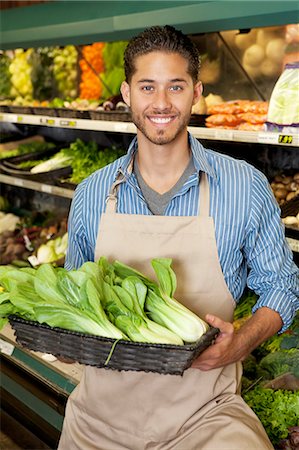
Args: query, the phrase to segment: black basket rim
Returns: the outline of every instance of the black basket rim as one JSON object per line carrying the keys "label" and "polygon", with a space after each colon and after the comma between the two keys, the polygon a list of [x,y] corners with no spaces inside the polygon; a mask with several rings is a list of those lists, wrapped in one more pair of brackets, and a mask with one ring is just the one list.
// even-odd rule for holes
{"label": "black basket rim", "polygon": [[147,348],[152,347],[156,348],[183,351],[191,351],[195,350],[208,338],[216,338],[219,332],[219,328],[210,327],[207,332],[203,334],[199,340],[194,343],[181,345],[170,344],[148,343],[136,342],[128,340],[111,338],[99,336],[94,335],[76,331],[64,329],[59,327],[52,327],[46,324],[40,324],[39,322],[25,319],[15,315],[11,315],[8,317],[13,329],[14,328],[13,324],[16,323],[22,324],[26,326],[39,328],[44,329],[58,333],[63,334],[72,335],[90,339],[101,342],[107,342],[112,344],[117,341],[123,345],[127,345],[132,347],[141,348],[139,347]]}

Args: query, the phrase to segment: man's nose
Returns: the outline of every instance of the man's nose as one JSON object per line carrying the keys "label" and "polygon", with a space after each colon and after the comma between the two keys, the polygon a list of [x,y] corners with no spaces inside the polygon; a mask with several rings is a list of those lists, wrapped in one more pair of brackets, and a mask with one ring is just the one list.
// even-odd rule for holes
{"label": "man's nose", "polygon": [[163,89],[156,91],[153,101],[153,106],[155,109],[163,111],[168,109],[171,108],[171,104],[169,96],[167,91]]}

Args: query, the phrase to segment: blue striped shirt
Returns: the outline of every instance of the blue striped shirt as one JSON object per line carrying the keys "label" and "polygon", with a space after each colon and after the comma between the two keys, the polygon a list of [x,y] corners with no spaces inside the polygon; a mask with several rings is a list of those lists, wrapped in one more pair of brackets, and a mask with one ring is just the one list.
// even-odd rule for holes
{"label": "blue striped shirt", "polygon": [[[197,139],[189,135],[190,145],[196,170],[171,200],[165,212],[166,216],[191,216],[198,215],[199,179],[199,171],[207,172],[210,188],[210,215],[214,218],[216,239],[220,264],[228,287],[236,303],[240,298],[247,283],[248,287],[254,291],[259,297],[253,311],[262,306],[266,306],[280,313],[283,321],[283,332],[290,324],[299,307],[299,271],[292,259],[292,253],[285,239],[284,229],[280,217],[280,210],[265,176],[259,171],[249,164],[204,148]],[[68,226],[69,242],[65,267],[69,269],[80,267],[85,261],[94,260],[94,252],[101,215],[105,208],[105,202],[111,186],[121,169],[127,180],[119,186],[117,213],[151,215],[134,174],[127,171],[133,154],[137,151],[137,139],[134,137],[127,154],[106,167],[95,172],[77,186],[71,207]]]}

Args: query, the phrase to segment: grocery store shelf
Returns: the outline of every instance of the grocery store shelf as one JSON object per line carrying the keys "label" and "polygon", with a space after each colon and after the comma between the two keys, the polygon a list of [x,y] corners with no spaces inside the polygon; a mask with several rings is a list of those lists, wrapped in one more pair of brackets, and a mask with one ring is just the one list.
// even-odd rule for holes
{"label": "grocery store shelf", "polygon": [[43,126],[56,127],[72,129],[118,132],[129,133],[135,133],[136,129],[133,123],[129,122],[120,122],[96,120],[91,120],[71,118],[52,117],[43,115],[15,114],[7,113],[0,113],[0,122],[5,122]]}
{"label": "grocery store shelf", "polygon": [[73,197],[74,191],[69,189],[64,188],[50,185],[29,180],[15,177],[7,176],[9,175],[0,174],[0,182],[10,185],[28,189],[49,194],[54,195],[61,197],[69,198],[71,199]]}
{"label": "grocery store shelf", "polygon": [[[0,113],[0,122],[8,122],[12,123],[25,124],[73,129],[100,131],[123,133],[136,133],[136,128],[134,124],[130,122],[124,122],[97,120],[53,117],[42,115],[16,114],[8,113]],[[206,128],[190,126],[188,128],[195,138],[227,141],[281,145],[291,147],[298,147],[299,143],[299,134],[287,135],[272,132],[260,131],[246,131]]]}

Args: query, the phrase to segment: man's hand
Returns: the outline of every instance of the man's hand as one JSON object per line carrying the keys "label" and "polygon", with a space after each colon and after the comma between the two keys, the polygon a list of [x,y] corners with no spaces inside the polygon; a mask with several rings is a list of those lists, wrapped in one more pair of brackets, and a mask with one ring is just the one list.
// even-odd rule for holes
{"label": "man's hand", "polygon": [[200,369],[204,371],[224,366],[230,363],[239,360],[234,358],[231,352],[234,340],[235,335],[234,328],[232,323],[226,322],[219,318],[215,316],[209,314],[204,318],[210,325],[216,328],[219,328],[220,332],[216,339],[214,344],[204,351],[193,363],[191,367]]}
{"label": "man's hand", "polygon": [[277,312],[266,307],[262,307],[256,311],[254,315],[237,331],[234,330],[233,324],[226,322],[215,316],[208,314],[204,319],[213,327],[219,328],[220,332],[214,344],[205,350],[193,363],[191,367],[205,371],[225,366],[231,363],[244,360],[251,352],[255,348],[278,331],[279,331],[282,325],[282,320]]}

